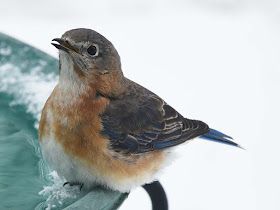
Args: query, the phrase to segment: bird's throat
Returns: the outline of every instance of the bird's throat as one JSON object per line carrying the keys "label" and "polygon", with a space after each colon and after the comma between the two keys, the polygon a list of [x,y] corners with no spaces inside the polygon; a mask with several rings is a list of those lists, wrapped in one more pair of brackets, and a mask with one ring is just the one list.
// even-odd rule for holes
{"label": "bird's throat", "polygon": [[60,91],[64,92],[65,93],[69,93],[75,96],[79,95],[84,94],[88,91],[89,87],[85,78],[83,74],[80,69],[76,66],[69,55],[66,55],[66,53],[62,52],[59,57],[60,57],[59,62],[59,84],[58,84]]}

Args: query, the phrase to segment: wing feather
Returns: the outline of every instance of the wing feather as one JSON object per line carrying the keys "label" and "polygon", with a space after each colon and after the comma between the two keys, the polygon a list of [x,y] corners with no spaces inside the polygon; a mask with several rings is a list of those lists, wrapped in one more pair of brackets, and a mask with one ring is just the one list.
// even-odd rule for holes
{"label": "wing feather", "polygon": [[160,98],[149,91],[143,92],[145,93],[131,94],[119,100],[112,100],[107,107],[105,111],[101,116],[103,127],[102,134],[106,136],[110,141],[112,149],[119,152],[123,152],[126,154],[136,154],[159,150],[175,146],[189,140],[209,132],[209,126],[203,122],[185,118]]}

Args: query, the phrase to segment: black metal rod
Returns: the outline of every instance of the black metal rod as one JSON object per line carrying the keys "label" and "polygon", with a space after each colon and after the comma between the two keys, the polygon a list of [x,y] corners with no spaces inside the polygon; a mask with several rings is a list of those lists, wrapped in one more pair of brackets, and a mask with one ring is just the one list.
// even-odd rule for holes
{"label": "black metal rod", "polygon": [[143,187],[149,195],[151,199],[152,205],[152,210],[168,210],[168,203],[166,194],[164,190],[164,189],[160,183],[161,182],[156,181],[155,182],[148,184],[144,185]]}

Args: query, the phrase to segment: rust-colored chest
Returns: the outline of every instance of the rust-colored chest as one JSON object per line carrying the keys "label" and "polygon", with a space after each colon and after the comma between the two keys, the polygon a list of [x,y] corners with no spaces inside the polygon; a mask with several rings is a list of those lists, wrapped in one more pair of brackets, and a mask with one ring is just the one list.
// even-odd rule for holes
{"label": "rust-colored chest", "polygon": [[96,99],[94,90],[89,90],[87,93],[79,95],[78,97],[70,93],[65,93],[56,88],[48,100],[43,110],[39,130],[39,137],[41,141],[46,136],[51,136],[62,145],[66,152],[80,158],[85,159],[96,150],[107,147],[108,142],[99,134],[102,129],[101,121],[99,114],[103,112],[109,100],[100,97]]}
{"label": "rust-colored chest", "polygon": [[[154,174],[163,161],[163,153],[160,151],[147,154],[125,156],[110,150],[110,140],[103,136],[100,132],[102,129],[102,123],[99,115],[104,112],[109,100],[103,97],[93,98],[89,97],[89,94],[80,96],[78,100],[68,95],[61,94],[56,88],[48,100],[43,110],[39,130],[39,135],[40,141],[48,141],[51,139],[56,142],[63,148],[63,152],[74,159],[79,161],[82,167],[86,168],[99,179],[104,179],[104,177],[110,177],[115,182],[119,182],[116,180],[125,180],[129,178],[135,177],[138,179],[140,175],[143,179],[148,176],[151,176],[146,174]],[[73,99],[71,103],[66,100],[70,100]],[[48,152],[52,152],[50,149]]]}

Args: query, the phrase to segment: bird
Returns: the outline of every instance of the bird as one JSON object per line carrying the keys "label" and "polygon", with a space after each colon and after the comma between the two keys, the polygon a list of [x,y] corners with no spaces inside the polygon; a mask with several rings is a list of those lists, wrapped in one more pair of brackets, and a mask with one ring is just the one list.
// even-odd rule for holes
{"label": "bird", "polygon": [[59,82],[47,100],[42,111],[39,129],[39,140],[44,160],[46,160],[51,168],[56,171],[59,176],[65,178],[67,184],[84,186],[90,188],[99,184],[108,189],[123,192],[129,192],[133,189],[146,183],[150,183],[157,179],[160,173],[170,160],[174,152],[173,148],[197,137],[233,146],[240,147],[231,137],[211,128],[205,122],[185,118],[161,98],[151,91],[125,77],[123,73],[119,54],[112,43],[96,31],[84,28],[77,28],[65,32],[61,37],[52,40],[52,45],[59,50]]}

